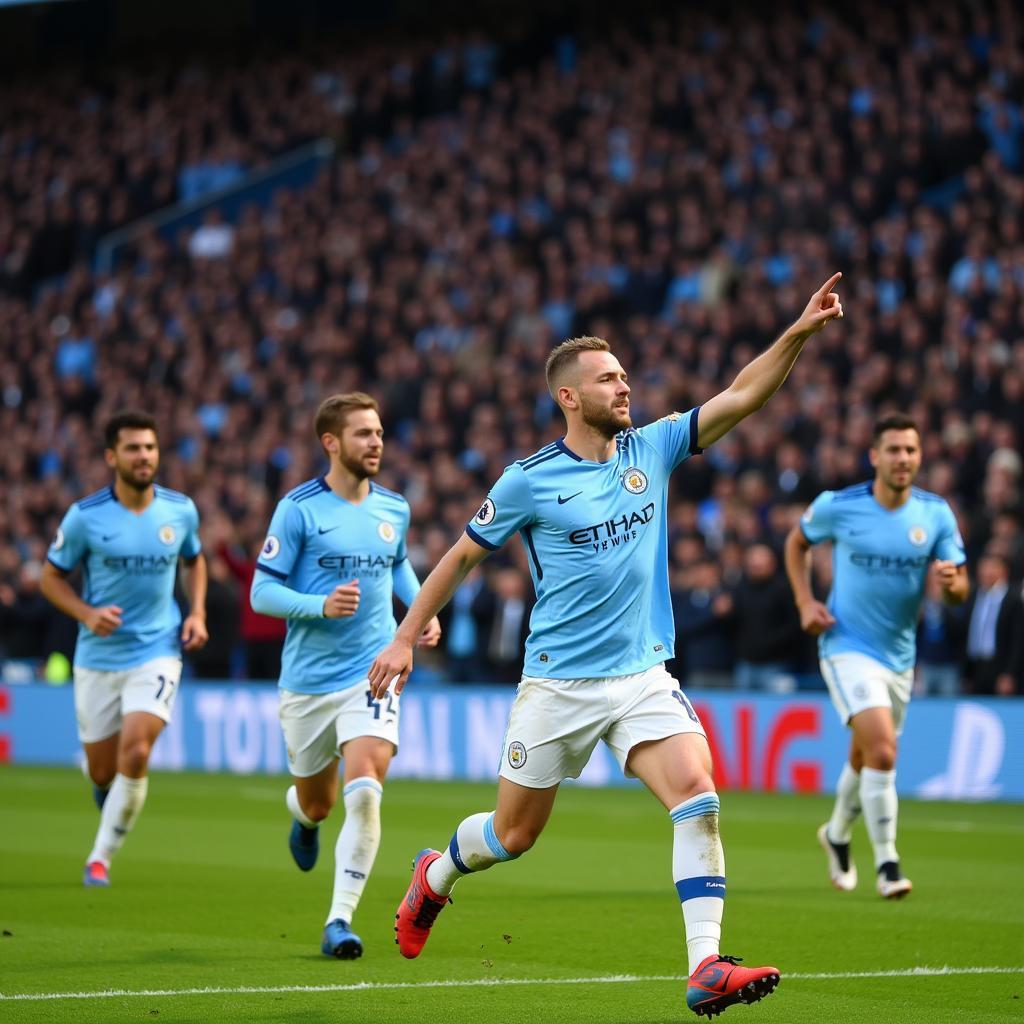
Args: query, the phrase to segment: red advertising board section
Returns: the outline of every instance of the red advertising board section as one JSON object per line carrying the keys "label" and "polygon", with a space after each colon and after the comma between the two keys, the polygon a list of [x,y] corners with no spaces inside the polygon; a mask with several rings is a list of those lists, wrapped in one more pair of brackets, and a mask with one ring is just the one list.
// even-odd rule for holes
{"label": "red advertising board section", "polygon": [[[708,703],[693,699],[693,704],[705,729],[713,758],[715,783],[722,789],[787,790],[810,793],[821,792],[823,767],[819,759],[793,760],[784,766],[784,755],[794,742],[801,739],[821,740],[821,704],[792,702],[779,711],[769,712],[770,722],[767,733],[759,740],[763,723],[758,721],[758,708],[752,703],[737,699],[726,713],[732,721],[723,721],[721,710],[717,713]],[[733,737],[731,756],[721,739],[723,732]],[[786,777],[779,777],[785,767]]]}
{"label": "red advertising board section", "polygon": [[11,691],[8,687],[0,687],[0,764],[10,763],[12,746],[10,733]]}

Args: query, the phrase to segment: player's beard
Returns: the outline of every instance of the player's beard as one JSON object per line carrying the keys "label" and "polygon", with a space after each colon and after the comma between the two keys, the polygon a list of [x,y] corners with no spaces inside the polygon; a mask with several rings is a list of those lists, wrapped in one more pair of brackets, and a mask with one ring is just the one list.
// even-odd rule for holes
{"label": "player's beard", "polygon": [[904,471],[906,474],[904,478],[898,480],[896,475],[898,471],[894,469],[888,473],[885,482],[890,489],[895,492],[900,493],[910,490],[916,477],[917,473],[915,469],[911,468]]}
{"label": "player's beard", "polygon": [[123,483],[135,490],[141,492],[146,490],[153,485],[155,478],[156,466],[152,467],[151,471],[144,477],[138,476],[132,467],[126,467],[118,465],[117,470],[118,476]]}
{"label": "player's beard", "polygon": [[377,466],[370,468],[364,461],[367,455],[355,456],[343,450],[338,455],[338,460],[342,467],[354,476],[358,480],[366,479],[377,475],[380,470],[380,456],[378,455]]}
{"label": "player's beard", "polygon": [[618,410],[590,402],[582,392],[580,396],[582,420],[584,424],[610,440],[623,430],[627,429],[632,425],[628,407],[624,410],[625,416],[620,415],[623,410]]}

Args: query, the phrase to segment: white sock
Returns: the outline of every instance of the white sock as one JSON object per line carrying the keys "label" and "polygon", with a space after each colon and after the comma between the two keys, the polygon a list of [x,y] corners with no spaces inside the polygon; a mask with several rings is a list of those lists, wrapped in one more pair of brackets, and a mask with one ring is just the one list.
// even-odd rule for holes
{"label": "white sock", "polygon": [[459,878],[467,874],[485,870],[497,863],[515,859],[515,855],[508,853],[497,838],[493,826],[494,812],[482,812],[471,816],[461,822],[451,840],[448,849],[428,867],[426,874],[427,884],[436,896],[448,896]]}
{"label": "white sock", "polygon": [[335,876],[332,902],[327,922],[339,918],[351,922],[379,848],[381,831],[380,814],[382,787],[374,778],[363,776],[353,780],[344,786],[343,793],[345,817],[335,848]]}
{"label": "white sock", "polygon": [[705,957],[718,954],[726,888],[724,854],[719,833],[719,818],[720,802],[717,794],[708,791],[681,803],[669,812],[674,824],[673,845],[673,877],[682,908],[685,927],[688,958],[688,974],[692,974]]}
{"label": "white sock", "polygon": [[847,761],[844,765],[839,777],[836,788],[836,798],[831,817],[826,830],[827,837],[836,844],[850,843],[853,826],[861,812],[861,800],[860,796],[861,776]]}
{"label": "white sock", "polygon": [[148,777],[133,779],[118,773],[114,779],[100,816],[100,824],[87,862],[100,861],[109,867],[112,858],[122,846],[125,837],[133,826],[145,802],[148,788]]}
{"label": "white sock", "polygon": [[316,829],[320,824],[311,820],[303,811],[299,802],[296,786],[292,785],[288,789],[286,793],[286,805],[289,811],[296,820],[302,825],[308,829]]}
{"label": "white sock", "polygon": [[900,860],[895,845],[898,811],[898,800],[895,783],[896,770],[882,771],[866,767],[862,770],[860,793],[867,828],[874,851],[876,869],[884,863]]}

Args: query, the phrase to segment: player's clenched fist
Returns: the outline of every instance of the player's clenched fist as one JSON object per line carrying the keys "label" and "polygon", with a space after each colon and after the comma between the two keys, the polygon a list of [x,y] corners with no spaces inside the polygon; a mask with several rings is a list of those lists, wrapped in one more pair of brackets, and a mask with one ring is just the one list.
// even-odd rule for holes
{"label": "player's clenched fist", "polygon": [[353,616],[358,610],[360,598],[359,591],[359,582],[358,578],[346,584],[338,585],[326,598],[324,604],[324,617],[329,618],[341,618]]}
{"label": "player's clenched fist", "polygon": [[812,636],[818,636],[836,624],[835,619],[824,604],[813,599],[801,605],[799,609],[802,629]]}
{"label": "player's clenched fist", "polygon": [[115,605],[93,608],[83,621],[86,627],[95,635],[101,637],[107,637],[122,625],[122,609]]}
{"label": "player's clenched fist", "polygon": [[437,646],[442,633],[440,622],[436,616],[431,618],[417,642],[417,646],[427,648]]}

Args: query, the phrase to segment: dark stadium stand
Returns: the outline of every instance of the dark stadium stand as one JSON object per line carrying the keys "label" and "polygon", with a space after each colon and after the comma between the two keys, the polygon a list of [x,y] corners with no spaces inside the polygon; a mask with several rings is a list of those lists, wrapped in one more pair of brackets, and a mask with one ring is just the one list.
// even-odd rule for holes
{"label": "dark stadium stand", "polygon": [[[830,270],[843,270],[844,328],[817,337],[771,404],[677,474],[671,516],[675,599],[712,608],[719,651],[681,639],[677,672],[728,669],[745,607],[743,550],[758,541],[776,549],[810,497],[869,476],[865,453],[876,414],[899,407],[922,424],[926,460],[919,484],[946,497],[957,511],[972,561],[989,551],[1008,559],[1015,587],[1024,575],[1021,443],[1024,437],[1024,15],[1013,3],[937,3],[909,11],[870,0],[851,14],[793,4],[637,14],[601,31],[551,31],[549,24],[443,31],[389,43],[370,32],[366,45],[296,40],[247,58],[231,48],[170,56],[142,71],[131,60],[70,60],[0,87],[0,461],[0,654],[37,660],[66,643],[42,605],[26,651],[25,621],[34,613],[34,573],[64,507],[105,482],[98,424],[124,405],[153,409],[162,425],[163,483],[196,497],[212,557],[251,557],[279,494],[321,469],[310,420],[322,396],[358,387],[379,398],[388,437],[381,480],[412,503],[411,556],[421,576],[436,562],[506,464],[560,435],[560,417],[543,391],[543,362],[552,345],[575,333],[607,336],[632,376],[636,423],[703,402],[782,329]],[[309,187],[283,190],[169,237],[144,229],[108,275],[94,268],[101,238],[163,207],[240,185],[284,153],[323,137],[336,152]],[[433,666],[486,676],[484,629],[466,602],[457,607],[459,647]],[[929,649],[943,666],[955,663],[963,621],[930,618]],[[247,590],[218,565],[226,625]],[[813,649],[804,647],[787,668],[813,673]],[[516,544],[493,567],[526,568]],[[244,672],[244,653],[229,653],[225,671]]]}

